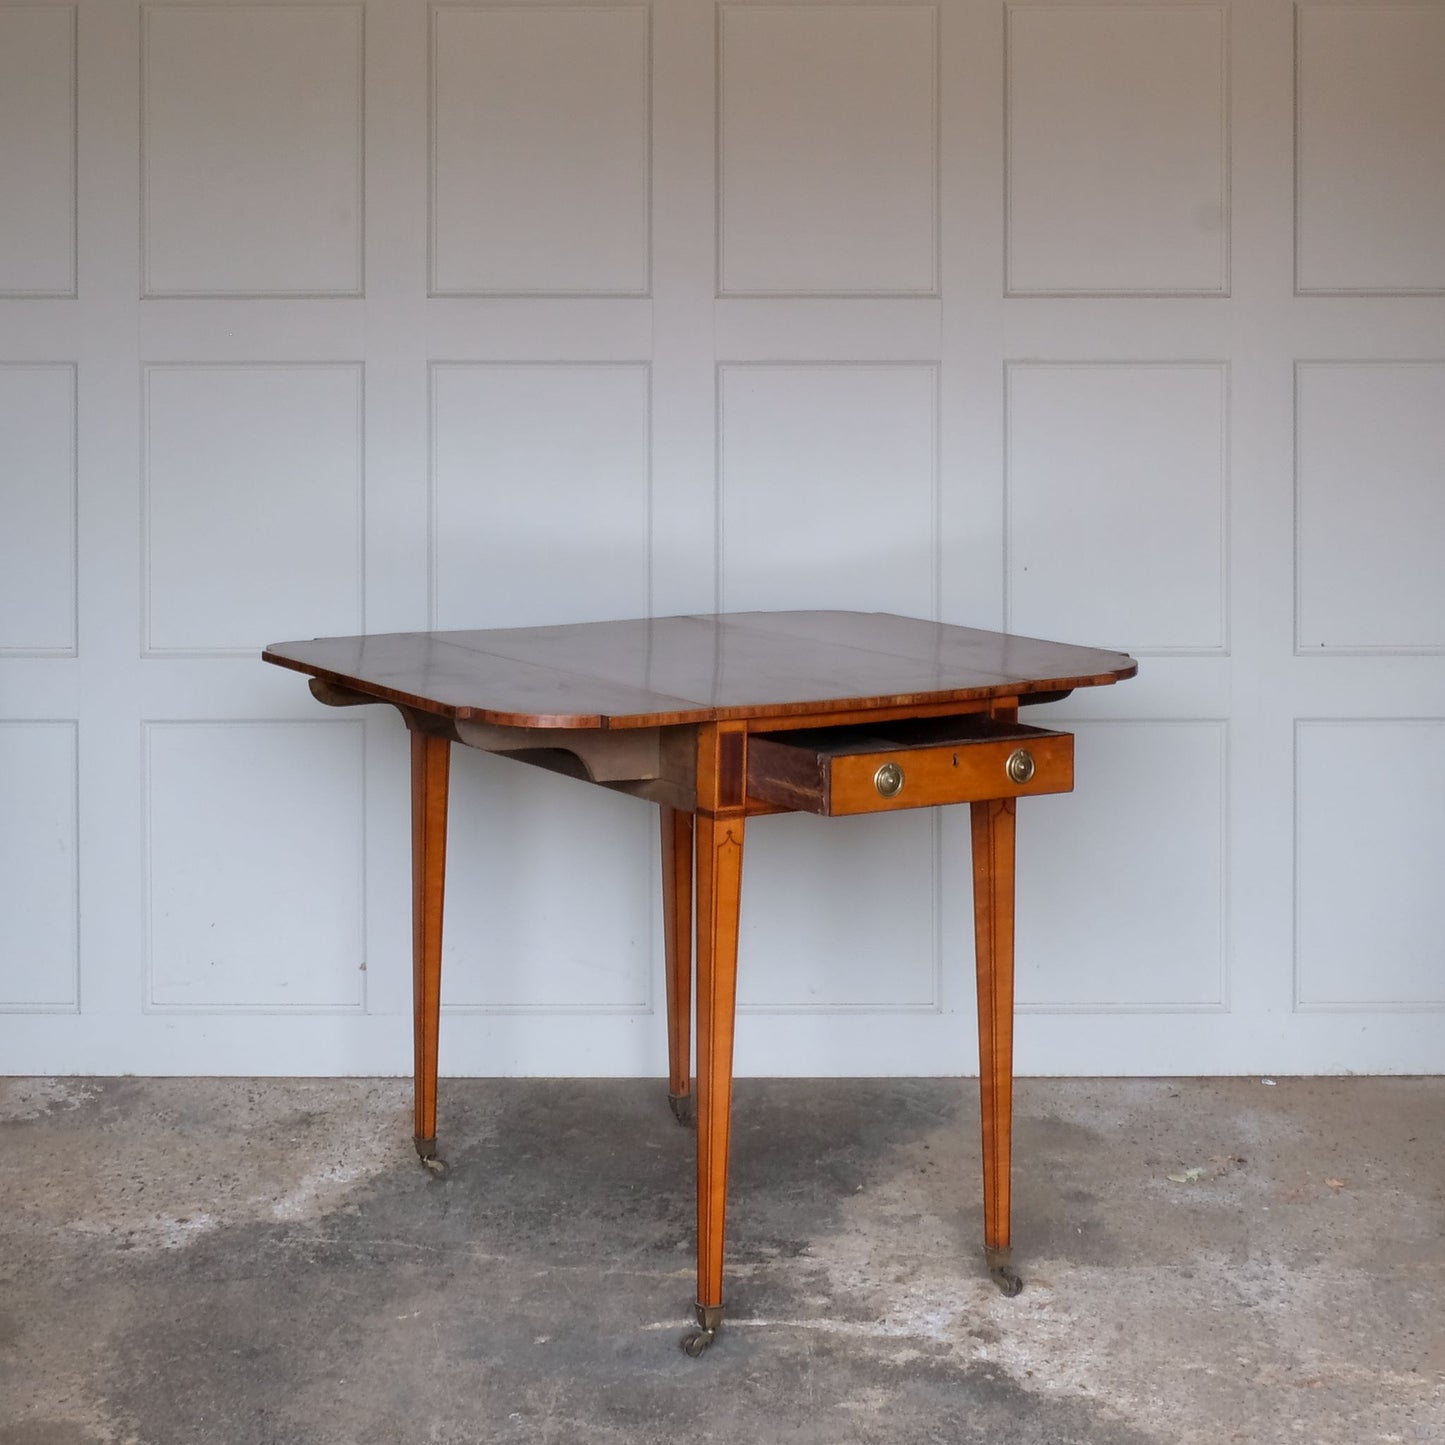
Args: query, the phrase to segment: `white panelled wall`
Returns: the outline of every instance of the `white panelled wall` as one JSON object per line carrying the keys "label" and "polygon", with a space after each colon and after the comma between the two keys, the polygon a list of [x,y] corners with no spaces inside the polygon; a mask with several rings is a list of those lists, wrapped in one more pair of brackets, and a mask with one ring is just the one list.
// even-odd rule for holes
{"label": "white panelled wall", "polygon": [[[0,25],[0,1072],[387,1073],[411,1067],[406,734],[391,711],[331,713],[256,654],[265,642],[326,634],[776,607],[879,608],[1134,652],[1140,678],[1040,710],[1078,730],[1078,791],[1021,808],[1018,1066],[1023,1073],[1445,1071],[1445,148],[1445,3],[1234,2],[494,3],[3,0]],[[655,810],[633,800],[457,749],[441,1059],[446,1073],[663,1074],[665,1051]],[[759,819],[749,831],[737,1062],[742,1073],[966,1073],[975,1069],[967,822],[962,811],[849,820]]]}

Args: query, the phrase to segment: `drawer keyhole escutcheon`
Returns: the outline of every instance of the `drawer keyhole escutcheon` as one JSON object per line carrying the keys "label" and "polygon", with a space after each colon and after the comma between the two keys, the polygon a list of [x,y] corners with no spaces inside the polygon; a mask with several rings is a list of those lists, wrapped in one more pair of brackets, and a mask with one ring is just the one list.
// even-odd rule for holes
{"label": "drawer keyhole escutcheon", "polygon": [[875,787],[882,797],[889,798],[896,796],[902,789],[904,782],[904,772],[898,764],[890,761],[880,766],[874,776]]}
{"label": "drawer keyhole escutcheon", "polygon": [[1007,757],[1006,772],[1012,782],[1019,785],[1027,784],[1035,775],[1035,762],[1029,751],[1023,748],[1018,748]]}

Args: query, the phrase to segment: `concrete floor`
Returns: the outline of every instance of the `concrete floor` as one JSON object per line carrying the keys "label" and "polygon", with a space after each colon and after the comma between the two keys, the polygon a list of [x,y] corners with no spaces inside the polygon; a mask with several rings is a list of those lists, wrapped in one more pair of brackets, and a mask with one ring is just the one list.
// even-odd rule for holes
{"label": "concrete floor", "polygon": [[1017,1442],[1022,1445],[1445,1441],[1445,1080],[1021,1081],[1016,1105],[1015,1246],[1026,1290],[1004,1300],[981,1271],[976,1087],[951,1081],[741,1082],[734,1122],[727,1324],[712,1350],[694,1362],[676,1348],[693,1299],[691,1138],[673,1123],[660,1082],[443,1081],[441,1139],[454,1173],[435,1181],[415,1163],[403,1081],[0,1080],[0,1445],[472,1442],[800,1442]]}

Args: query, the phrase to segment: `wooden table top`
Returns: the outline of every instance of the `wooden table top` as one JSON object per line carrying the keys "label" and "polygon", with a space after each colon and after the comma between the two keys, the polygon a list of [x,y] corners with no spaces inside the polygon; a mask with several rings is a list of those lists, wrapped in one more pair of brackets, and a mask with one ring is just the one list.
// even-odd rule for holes
{"label": "wooden table top", "polygon": [[1066,692],[1077,687],[1105,685],[1133,676],[1138,664],[1123,654],[880,613],[793,611],[667,617],[515,629],[380,634],[272,644],[262,659],[369,696],[449,717],[510,726],[549,728],[627,728],[866,711]]}

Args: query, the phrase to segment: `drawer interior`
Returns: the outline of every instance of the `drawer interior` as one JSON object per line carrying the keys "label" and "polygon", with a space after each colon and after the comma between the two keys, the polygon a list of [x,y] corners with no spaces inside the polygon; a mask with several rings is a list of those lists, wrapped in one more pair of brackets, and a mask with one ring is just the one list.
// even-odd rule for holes
{"label": "drawer interior", "polygon": [[978,713],[952,717],[901,720],[892,722],[756,734],[753,739],[825,758],[884,752],[902,752],[914,749],[1012,741],[1022,744],[1034,739],[1053,737],[1061,734],[1027,725],[1005,722]]}

